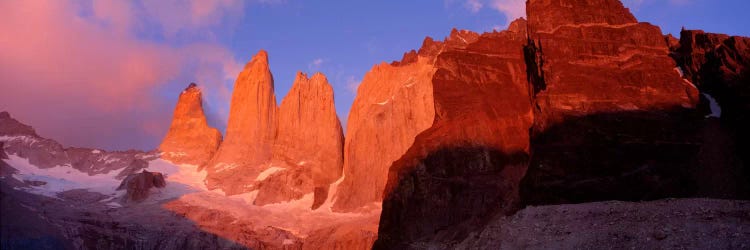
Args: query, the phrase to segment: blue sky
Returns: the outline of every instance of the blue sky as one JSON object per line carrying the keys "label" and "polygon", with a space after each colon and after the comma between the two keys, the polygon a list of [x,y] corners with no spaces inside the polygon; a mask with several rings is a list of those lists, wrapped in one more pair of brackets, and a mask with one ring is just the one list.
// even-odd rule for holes
{"label": "blue sky", "polygon": [[[268,50],[278,103],[288,93],[297,71],[309,73],[324,72],[334,88],[337,112],[344,126],[359,82],[373,65],[400,59],[403,53],[419,47],[426,35],[441,40],[455,27],[480,32],[506,28],[509,19],[524,15],[523,0],[306,1],[296,0],[167,0],[157,1],[39,0],[41,1],[0,2],[0,14],[5,19],[0,28],[10,35],[0,39],[0,89],[0,110],[7,110],[22,121],[34,126],[41,135],[55,139],[68,146],[82,146],[109,149],[151,149],[156,147],[167,130],[178,94],[189,82],[196,82],[202,87],[211,124],[224,131],[234,79],[247,61],[260,49]],[[664,33],[678,34],[681,27],[750,37],[750,0],[624,0],[638,19],[662,27]]]}

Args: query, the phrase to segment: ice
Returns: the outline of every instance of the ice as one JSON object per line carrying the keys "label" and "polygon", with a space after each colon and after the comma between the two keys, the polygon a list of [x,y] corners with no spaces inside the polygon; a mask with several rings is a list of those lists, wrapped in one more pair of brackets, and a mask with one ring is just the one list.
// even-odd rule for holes
{"label": "ice", "polygon": [[680,77],[684,78],[684,72],[681,67],[677,66],[679,67],[674,68],[675,71],[679,73]]}
{"label": "ice", "polygon": [[216,166],[216,172],[220,172],[233,169],[237,167],[237,164],[233,164],[225,163],[221,162],[223,163],[218,163]]}
{"label": "ice", "polygon": [[269,168],[260,173],[256,178],[256,181],[262,181],[264,180],[273,174],[277,172],[285,170],[285,168],[272,166],[272,167]]}
{"label": "ice", "polygon": [[0,136],[0,142],[8,142],[20,140],[21,141],[25,144],[30,145],[32,145],[38,141],[37,139],[29,136]]}
{"label": "ice", "polygon": [[115,178],[117,171],[111,171],[105,174],[90,175],[73,168],[69,165],[57,166],[50,168],[42,169],[32,164],[25,158],[20,157],[14,154],[10,154],[5,162],[18,171],[13,177],[22,181],[40,181],[46,184],[35,186],[23,187],[23,189],[29,192],[55,198],[57,193],[69,190],[78,189],[86,189],[93,192],[97,192],[105,195],[113,192],[118,185],[120,181]]}
{"label": "ice", "polygon": [[711,114],[707,115],[706,118],[713,117],[720,118],[721,116],[722,110],[720,106],[716,100],[710,95],[706,93],[702,93],[702,96],[703,94],[705,98],[709,100]]}
{"label": "ice", "polygon": [[106,204],[108,207],[115,208],[119,208],[123,206],[120,203],[116,202],[110,202]]}

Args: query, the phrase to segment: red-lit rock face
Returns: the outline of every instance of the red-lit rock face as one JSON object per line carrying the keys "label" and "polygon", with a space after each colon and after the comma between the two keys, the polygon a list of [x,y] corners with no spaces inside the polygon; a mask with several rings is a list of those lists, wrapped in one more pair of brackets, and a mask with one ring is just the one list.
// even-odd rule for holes
{"label": "red-lit rock face", "polygon": [[[255,204],[264,204],[301,198],[305,194],[312,193],[315,188],[322,191],[315,194],[316,208],[326,199],[329,185],[340,177],[343,164],[343,146],[344,140],[341,126],[335,111],[333,90],[324,74],[318,73],[309,78],[304,74],[298,73],[296,80],[289,93],[283,100],[279,109],[279,126],[278,133],[273,150],[273,163],[286,168],[283,172],[270,177],[268,182],[263,183]],[[279,192],[279,190],[295,191],[285,195],[265,195],[269,192]]]}
{"label": "red-lit rock face", "polygon": [[344,153],[344,179],[338,188],[334,210],[351,211],[368,204],[381,201],[388,169],[394,160],[398,159],[413,142],[415,136],[432,124],[434,117],[434,103],[432,99],[432,86],[431,79],[435,71],[430,58],[421,57],[415,62],[407,65],[395,66],[384,63],[376,66],[366,74],[358,89],[356,98],[349,114]]}
{"label": "red-lit rock face", "polygon": [[[439,235],[435,232],[453,224],[480,225],[475,221],[469,222],[465,220],[480,219],[499,211],[512,211],[517,208],[519,183],[525,172],[529,150],[529,130],[534,122],[522,46],[526,42],[525,29],[516,30],[484,34],[461,46],[447,46],[437,55],[435,63],[437,70],[432,79],[436,115],[435,121],[431,127],[418,135],[409,150],[390,168],[383,206],[377,248],[400,248],[399,244],[428,236],[444,238],[464,237],[465,229],[455,228],[445,235]],[[514,21],[516,27],[525,27],[525,20]]]}
{"label": "red-lit rock face", "polygon": [[534,40],[534,49],[541,60],[536,60],[535,67],[540,67],[543,73],[533,83],[541,92],[536,93],[537,104],[539,108],[538,129],[542,130],[552,123],[559,122],[563,117],[608,112],[673,108],[678,107],[691,108],[699,101],[697,89],[689,83],[683,80],[674,69],[676,65],[668,56],[668,48],[658,27],[645,23],[639,23],[618,0],[579,1],[567,0],[560,1],[534,0],[527,3],[527,11],[529,18],[529,37]]}
{"label": "red-lit rock face", "polygon": [[228,194],[234,194],[249,191],[256,176],[264,170],[261,165],[270,161],[278,124],[276,101],[273,80],[268,64],[268,57],[266,51],[259,51],[245,67],[236,80],[231,103],[225,139],[207,167],[208,172],[207,185],[211,188],[220,188]]}
{"label": "red-lit rock face", "polygon": [[185,90],[181,92],[174,113],[172,123],[168,132],[158,149],[162,152],[162,158],[178,164],[189,164],[201,166],[205,164],[213,156],[220,144],[222,137],[219,131],[212,127],[208,126],[202,105],[202,95],[201,91],[195,84],[191,84]]}
{"label": "red-lit rock face", "polygon": [[376,65],[364,78],[358,89],[357,95],[349,115],[344,155],[345,160],[343,181],[339,187],[334,210],[343,211],[353,211],[365,206],[382,201],[383,193],[387,179],[388,169],[394,161],[401,157],[412,144],[416,135],[431,126],[435,118],[436,105],[433,99],[433,82],[436,70],[436,56],[445,48],[460,48],[478,39],[479,35],[470,31],[459,31],[454,29],[445,42],[437,42],[428,37],[419,52],[407,52],[401,62]]}

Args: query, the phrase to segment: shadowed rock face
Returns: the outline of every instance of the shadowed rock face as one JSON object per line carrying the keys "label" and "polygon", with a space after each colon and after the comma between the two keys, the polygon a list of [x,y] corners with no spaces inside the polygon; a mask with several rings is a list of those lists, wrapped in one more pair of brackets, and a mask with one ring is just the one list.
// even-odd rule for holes
{"label": "shadowed rock face", "polygon": [[264,51],[260,51],[245,67],[236,80],[233,92],[225,139],[207,167],[208,172],[207,183],[210,189],[221,188],[226,194],[235,194],[249,191],[256,176],[265,169],[261,165],[270,161],[274,140],[276,136],[278,124],[276,101],[273,79],[268,64],[268,54]]}
{"label": "shadowed rock face", "polygon": [[177,164],[189,164],[201,166],[205,164],[213,156],[220,144],[222,137],[220,132],[216,129],[208,126],[202,103],[202,93],[195,83],[191,83],[185,90],[181,92],[175,108],[172,123],[167,134],[159,147],[163,158]]}
{"label": "shadowed rock face", "polygon": [[713,97],[721,110],[720,124],[728,129],[736,147],[735,154],[741,156],[746,180],[750,182],[750,170],[746,167],[750,159],[750,133],[747,129],[750,125],[750,38],[709,33],[698,30],[682,30],[680,38],[680,43],[672,47],[672,55],[682,69],[686,78],[692,81],[705,93]]}
{"label": "shadowed rock face", "polygon": [[126,196],[126,200],[129,201],[139,202],[145,200],[149,195],[151,188],[164,188],[166,184],[164,177],[162,173],[156,172],[150,172],[143,169],[143,172],[129,175],[125,178],[123,180],[117,190],[127,190]]}

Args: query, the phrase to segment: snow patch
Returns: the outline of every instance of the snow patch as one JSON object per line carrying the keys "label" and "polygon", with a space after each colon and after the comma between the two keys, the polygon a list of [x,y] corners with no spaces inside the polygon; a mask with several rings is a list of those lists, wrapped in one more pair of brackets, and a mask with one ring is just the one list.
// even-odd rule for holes
{"label": "snow patch", "polygon": [[277,167],[273,166],[269,168],[260,173],[256,178],[256,181],[262,181],[269,177],[271,175],[275,173],[280,171],[285,170],[285,168]]}
{"label": "snow patch", "polygon": [[20,157],[14,154],[9,154],[6,163],[18,171],[18,172],[12,176],[20,181],[28,181],[43,182],[44,184],[36,186],[21,187],[28,192],[55,198],[57,193],[75,189],[84,189],[106,195],[112,193],[119,184],[120,181],[116,179],[117,171],[111,171],[105,174],[90,175],[73,168],[69,165],[57,166],[50,168],[42,169],[30,163],[28,159]]}
{"label": "snow patch", "polygon": [[701,94],[709,100],[711,114],[705,116],[705,118],[715,117],[716,118],[720,118],[721,116],[722,110],[720,106],[716,100],[710,95],[706,93]]}
{"label": "snow patch", "polygon": [[323,211],[332,212],[332,206],[335,201],[336,201],[335,196],[336,198],[338,186],[342,183],[345,177],[342,173],[342,176],[335,182],[329,186],[329,190],[328,195],[325,202],[317,209]]}
{"label": "snow patch", "polygon": [[188,155],[186,152],[164,152],[163,155],[166,155],[170,157],[184,157]]}
{"label": "snow patch", "polygon": [[108,202],[110,203],[106,203],[106,206],[113,208],[119,208],[123,206],[120,203],[116,202]]}
{"label": "snow patch", "polygon": [[311,192],[305,195],[301,198],[296,200],[293,200],[286,202],[277,203],[264,205],[263,208],[268,208],[275,211],[309,211],[313,203],[314,197],[314,193]]}
{"label": "snow patch", "polygon": [[376,103],[377,104],[382,106],[383,105],[387,105],[385,104],[389,103],[390,99],[387,100],[382,102]]}
{"label": "snow patch", "polygon": [[165,175],[167,181],[179,183],[203,190],[207,190],[204,180],[206,179],[207,174],[207,170],[198,171],[198,165],[182,164],[178,165],[163,159],[155,159],[157,160],[150,161],[147,170],[153,172],[159,172]]}
{"label": "snow patch", "polygon": [[91,153],[96,154],[102,153],[100,152],[102,151],[98,150],[94,149],[96,150],[92,150]]}
{"label": "snow patch", "polygon": [[115,162],[120,161],[120,159],[113,157],[111,156],[113,155],[106,155],[101,158],[100,157],[100,161],[104,161],[105,164],[110,164]]}
{"label": "snow patch", "polygon": [[681,78],[684,78],[684,72],[682,68],[678,66],[679,67],[674,68],[675,71],[678,72]]}
{"label": "snow patch", "polygon": [[221,162],[223,163],[220,163],[216,164],[215,169],[216,167],[216,172],[220,172],[233,169],[237,167],[237,165],[232,163],[232,164]]}
{"label": "snow patch", "polygon": [[7,142],[16,141],[20,141],[25,144],[32,145],[38,141],[37,139],[29,136],[0,136],[0,142]]}
{"label": "snow patch", "polygon": [[683,79],[683,83],[684,82],[690,85],[691,86],[695,89],[697,89],[697,87],[690,81],[686,79]]}

